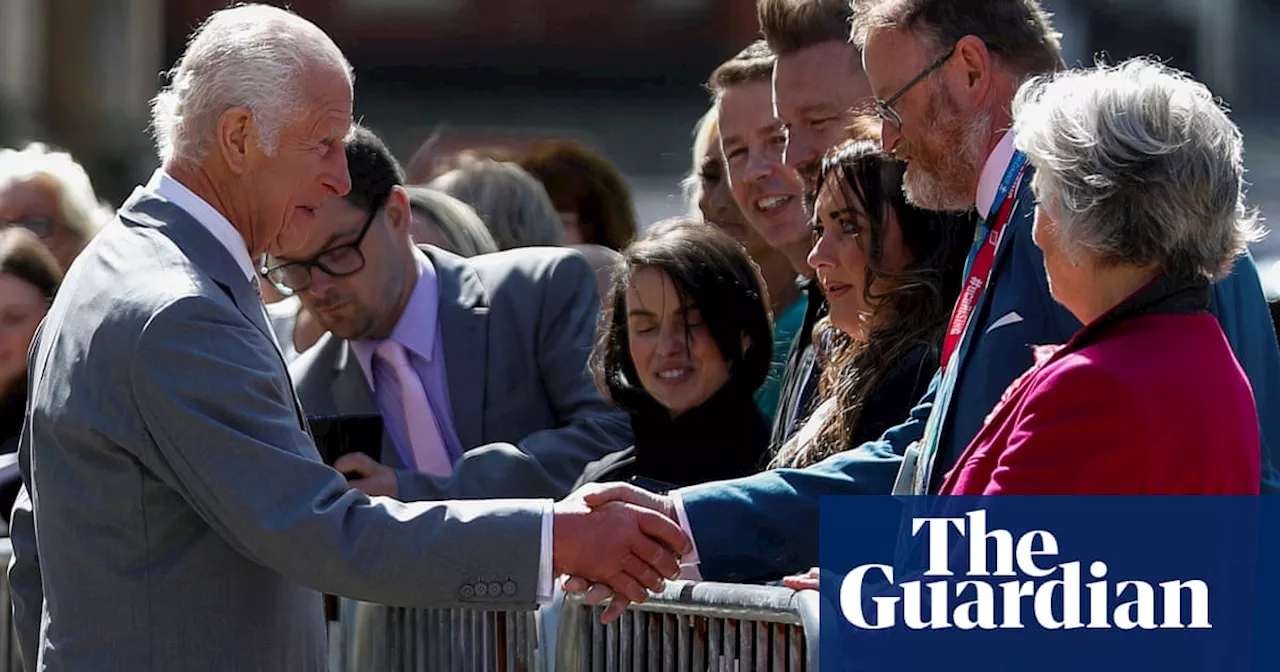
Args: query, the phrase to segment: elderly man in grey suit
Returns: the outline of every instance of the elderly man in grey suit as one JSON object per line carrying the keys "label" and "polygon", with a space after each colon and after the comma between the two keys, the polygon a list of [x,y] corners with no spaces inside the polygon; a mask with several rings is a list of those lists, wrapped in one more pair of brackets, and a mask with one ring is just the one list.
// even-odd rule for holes
{"label": "elderly man in grey suit", "polygon": [[457,498],[565,496],[589,463],[632,443],[629,417],[605,401],[596,389],[587,367],[599,311],[593,272],[581,254],[565,248],[523,248],[465,259],[430,246],[413,246],[411,210],[401,169],[390,151],[371,131],[358,127],[344,142],[352,185],[346,197],[331,196],[319,209],[309,242],[298,251],[268,261],[267,278],[284,294],[294,294],[329,332],[289,367],[305,411],[317,415],[381,414],[385,428],[380,463],[361,453],[346,454],[334,464],[340,471],[357,475],[350,484],[372,495],[392,495],[404,501]]}
{"label": "elderly man in grey suit", "polygon": [[632,507],[597,514],[578,501],[524,500],[408,504],[364,495],[319,459],[258,296],[250,260],[264,253],[283,254],[303,246],[325,197],[348,191],[349,179],[342,141],[351,126],[353,77],[338,47],[317,27],[284,10],[252,4],[217,13],[199,29],[153,108],[162,167],[74,263],[32,347],[29,411],[19,450],[30,502],[15,507],[11,580],[21,651],[29,670],[325,670],[326,662],[321,592],[395,605],[529,608],[551,596],[554,574],[587,572],[638,595],[673,575],[688,542],[667,520]]}

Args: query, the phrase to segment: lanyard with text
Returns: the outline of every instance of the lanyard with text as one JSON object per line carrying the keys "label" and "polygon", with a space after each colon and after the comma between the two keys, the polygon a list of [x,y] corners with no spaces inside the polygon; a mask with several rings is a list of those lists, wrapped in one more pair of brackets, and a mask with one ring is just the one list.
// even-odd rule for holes
{"label": "lanyard with text", "polygon": [[992,206],[999,209],[989,227],[982,227],[967,262],[961,292],[950,320],[944,342],[941,365],[945,368],[958,345],[991,274],[995,255],[1004,229],[1011,217],[1017,195],[1016,190],[1025,169],[1026,157],[1022,152],[1015,152],[1002,180]]}

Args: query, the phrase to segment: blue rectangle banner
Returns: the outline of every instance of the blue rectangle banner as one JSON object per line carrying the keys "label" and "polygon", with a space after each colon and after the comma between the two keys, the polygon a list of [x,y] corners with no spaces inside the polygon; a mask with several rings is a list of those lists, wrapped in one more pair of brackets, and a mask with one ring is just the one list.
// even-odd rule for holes
{"label": "blue rectangle banner", "polygon": [[852,670],[873,672],[1026,670],[1030,672],[1138,670],[1226,672],[1280,669],[1280,537],[1280,498],[1260,497],[823,497],[820,524],[820,663],[823,671]]}

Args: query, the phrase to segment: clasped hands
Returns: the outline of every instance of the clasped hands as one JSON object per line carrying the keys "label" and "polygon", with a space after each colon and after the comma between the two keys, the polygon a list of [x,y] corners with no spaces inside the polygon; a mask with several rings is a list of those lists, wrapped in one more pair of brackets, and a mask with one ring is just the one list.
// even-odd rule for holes
{"label": "clasped hands", "polygon": [[679,577],[681,557],[693,552],[692,542],[679,527],[674,503],[668,498],[623,483],[587,485],[555,505],[553,568],[557,575],[568,575],[562,589],[571,592],[585,592],[587,603],[595,605],[612,598],[602,617],[603,624],[616,620],[632,602],[646,602],[648,591],[661,592],[667,580]]}

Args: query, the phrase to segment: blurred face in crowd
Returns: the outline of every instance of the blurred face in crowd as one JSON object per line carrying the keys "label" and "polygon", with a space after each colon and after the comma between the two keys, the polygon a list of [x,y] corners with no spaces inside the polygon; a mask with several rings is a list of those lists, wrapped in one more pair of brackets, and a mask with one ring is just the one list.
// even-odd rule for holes
{"label": "blurred face in crowd", "polygon": [[[308,287],[298,294],[303,305],[325,329],[344,339],[386,338],[393,330],[416,283],[416,268],[409,237],[410,217],[407,197],[402,188],[393,189],[385,204],[372,214],[350,204],[345,198],[330,196],[317,211],[312,234],[297,255],[280,258],[272,263],[312,262]],[[316,266],[317,262],[335,271],[335,276]]]}
{"label": "blurred face in crowd", "polygon": [[772,100],[775,115],[786,130],[786,163],[798,171],[811,189],[815,183],[821,160],[827,150],[847,139],[846,127],[850,111],[869,102],[871,94],[869,85],[858,61],[857,50],[849,43],[834,40],[814,45],[777,58],[774,71]]}
{"label": "blurred face in crowd", "polygon": [[582,228],[580,217],[577,212],[569,211],[559,211],[558,213],[563,224],[564,230],[564,245],[580,245],[586,243]]}
{"label": "blurred face in crowd", "polygon": [[699,209],[707,223],[725,232],[742,244],[753,258],[770,252],[770,246],[746,221],[733,196],[726,173],[719,136],[715,135],[709,143],[698,167],[700,187]]}
{"label": "blurred face in crowd", "polygon": [[733,197],[748,223],[771,247],[780,248],[807,240],[808,230],[803,201],[803,186],[797,173],[782,162],[785,141],[781,126],[772,114],[770,86],[767,82],[753,82],[730,87],[722,93],[719,103],[719,126],[721,134],[721,145]]}
{"label": "blurred face in crowd", "polygon": [[[351,187],[342,140],[352,125],[352,89],[346,78],[336,67],[313,65],[303,79],[303,94],[308,103],[302,115],[286,125],[278,134],[276,151],[273,156],[263,152],[256,141],[246,142],[252,135],[236,134],[233,118],[231,145],[241,147],[243,155],[234,160],[240,167],[241,182],[250,192],[247,200],[253,225],[248,235],[250,251],[255,257],[264,252],[273,256],[296,255],[304,246],[316,223],[317,211],[329,196],[345,195]],[[252,130],[250,118],[245,124]]]}
{"label": "blurred face in crowd", "polygon": [[13,182],[0,186],[0,229],[12,226],[20,226],[34,232],[52,253],[62,269],[66,269],[78,254],[82,246],[82,239],[67,224],[60,208],[58,188],[52,179],[36,178],[29,180]]}
{"label": "blurred face in crowd", "polygon": [[704,403],[730,379],[729,366],[701,317],[697,306],[685,305],[669,276],[660,269],[644,268],[635,272],[630,279],[626,299],[629,351],[642,387],[675,417]]}
{"label": "blurred face in crowd", "polygon": [[[871,222],[859,199],[848,186],[832,175],[825,180],[815,203],[814,245],[809,257],[809,263],[815,270],[829,304],[830,320],[834,326],[855,339],[864,341],[874,320],[877,300],[868,298],[866,288]],[[883,226],[881,259],[875,268],[884,273],[899,273],[911,260],[911,253],[904,244],[900,225],[892,208],[886,205]],[[881,296],[892,290],[892,284],[883,277],[876,277],[871,293],[872,297]]]}
{"label": "blurred face in crowd", "polygon": [[911,34],[891,29],[882,29],[870,33],[864,54],[864,64],[876,96],[885,101],[897,95],[891,106],[899,121],[887,118],[882,124],[883,147],[908,163],[903,190],[914,205],[929,210],[962,212],[973,208],[979,178],[986,159],[990,137],[990,117],[976,109],[967,109],[958,102],[949,79],[955,77],[968,78],[969,74],[954,67],[958,59],[953,55],[928,75],[905,90],[904,86],[947,54],[928,50],[923,42]]}
{"label": "blurred face in crowd", "polygon": [[456,253],[444,238],[438,226],[427,213],[414,210],[411,213],[411,234],[415,242],[429,245]]}
{"label": "blurred face in crowd", "polygon": [[28,351],[36,330],[48,309],[48,302],[37,287],[12,274],[0,273],[0,399],[12,393],[12,387],[25,376]]}

